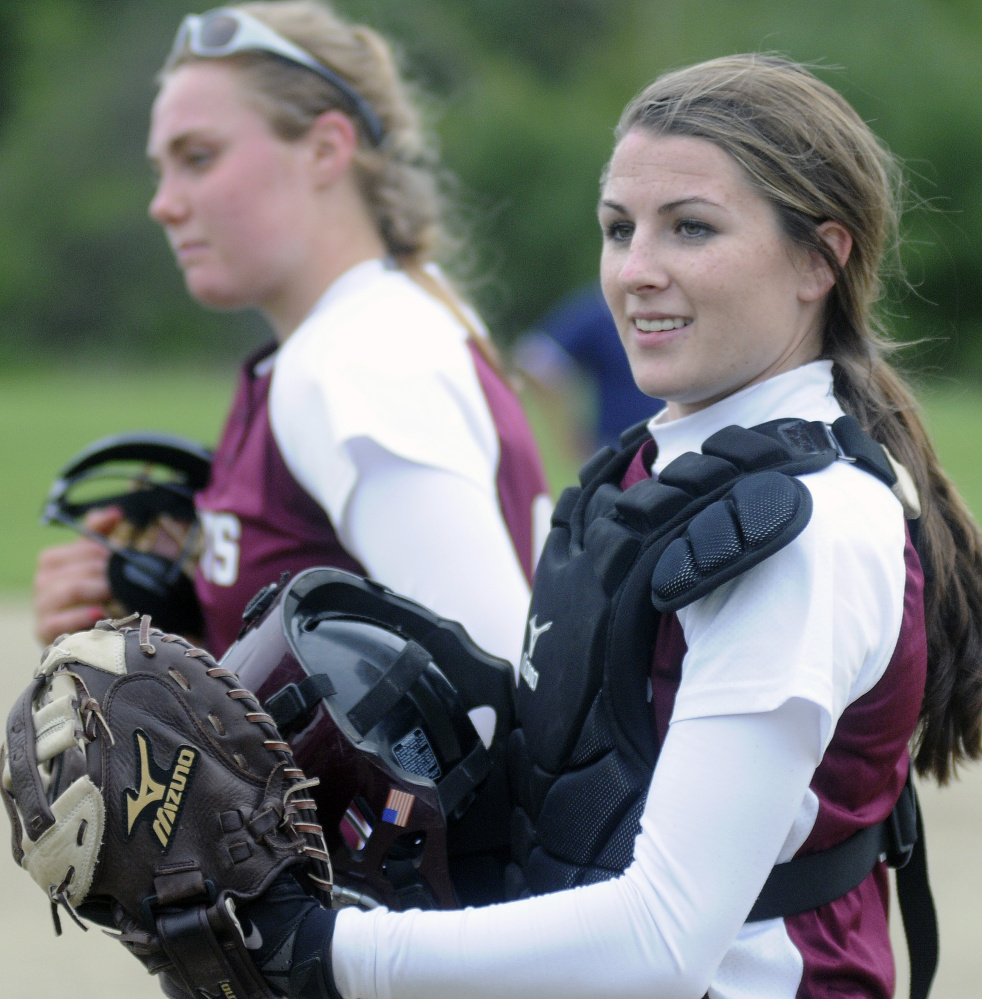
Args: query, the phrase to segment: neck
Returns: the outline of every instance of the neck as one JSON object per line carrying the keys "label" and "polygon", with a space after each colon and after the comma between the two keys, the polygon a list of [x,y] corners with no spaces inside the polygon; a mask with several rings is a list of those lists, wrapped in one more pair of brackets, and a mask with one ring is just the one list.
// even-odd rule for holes
{"label": "neck", "polygon": [[307,317],[327,289],[342,275],[352,268],[367,261],[384,257],[387,251],[380,240],[378,246],[366,247],[357,252],[351,251],[332,259],[330,265],[320,268],[300,285],[294,286],[288,295],[284,294],[275,300],[263,304],[261,310],[272,327],[279,343],[285,342]]}
{"label": "neck", "polygon": [[333,199],[311,218],[309,224],[310,237],[306,242],[306,249],[294,275],[287,285],[261,303],[257,303],[274,330],[278,341],[283,343],[304,320],[330,285],[351,268],[369,260],[383,258],[387,253],[387,248],[361,199],[357,196],[344,199]]}
{"label": "neck", "polygon": [[739,391],[816,360],[821,356],[822,334],[818,320],[817,310],[812,310],[810,321],[802,326],[800,334],[788,345],[787,349],[764,369],[751,377],[726,388],[725,390],[701,400],[687,401],[667,400],[666,405],[668,418],[674,420],[704,409]]}

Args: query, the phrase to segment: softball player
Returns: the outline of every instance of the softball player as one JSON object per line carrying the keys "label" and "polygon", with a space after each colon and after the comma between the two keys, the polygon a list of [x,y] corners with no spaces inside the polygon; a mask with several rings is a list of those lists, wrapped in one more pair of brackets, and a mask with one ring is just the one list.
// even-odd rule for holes
{"label": "softball player", "polygon": [[[681,997],[723,999],[894,995],[894,970],[887,929],[888,885],[877,851],[855,885],[794,915],[752,912],[775,864],[834,848],[890,816],[906,782],[912,738],[916,769],[944,781],[957,761],[980,756],[980,532],[939,467],[907,388],[887,362],[872,314],[882,260],[894,231],[893,162],[851,106],[804,68],[776,57],[727,57],[663,76],[632,101],[623,114],[600,198],[603,287],[639,386],[668,402],[623,456],[600,458],[583,471],[590,505],[561,501],[537,574],[521,667],[519,718],[510,760],[516,798],[512,903],[460,912],[323,910],[297,899],[256,903],[248,914],[266,942],[256,960],[282,983],[286,966],[304,970],[289,980],[288,995],[402,999],[413,997]],[[781,432],[804,452],[824,449],[839,459],[796,480],[807,492],[808,524],[778,551],[669,614],[650,607],[651,570],[627,616],[631,547],[618,541],[661,503],[679,502],[683,483],[765,465]],[[729,520],[698,524],[711,555],[747,539],[721,536]],[[764,491],[745,507],[748,532],[777,514]],[[749,437],[728,429],[781,422]],[[631,792],[647,757],[649,777]]]}
{"label": "softball player", "polygon": [[[314,0],[244,5],[186,18],[164,70],[152,116],[148,154],[160,178],[149,212],[165,231],[192,297],[211,308],[258,308],[270,322],[277,341],[247,360],[214,462],[211,483],[197,499],[206,544],[195,585],[205,614],[207,646],[219,656],[239,631],[243,607],[256,591],[288,571],[329,564],[366,574],[464,624],[482,646],[517,663],[536,545],[533,521],[548,518],[549,500],[534,441],[516,399],[501,376],[481,322],[461,301],[430,261],[443,240],[434,159],[385,42],[370,29],[350,26]],[[107,598],[104,552],[87,540],[42,553],[36,585],[37,631],[42,640],[92,624]],[[94,529],[108,532],[118,515],[110,509],[89,518]]]}

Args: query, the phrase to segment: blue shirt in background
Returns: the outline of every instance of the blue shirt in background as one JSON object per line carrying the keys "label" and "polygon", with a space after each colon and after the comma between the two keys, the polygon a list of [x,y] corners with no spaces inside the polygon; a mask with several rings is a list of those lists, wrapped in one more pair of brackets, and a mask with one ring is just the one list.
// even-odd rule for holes
{"label": "blue shirt in background", "polygon": [[515,354],[519,367],[547,386],[555,387],[556,383],[569,374],[570,361],[595,387],[597,407],[594,431],[597,448],[607,443],[615,447],[622,430],[654,415],[663,405],[662,401],[647,396],[637,388],[614,323],[599,286],[594,284],[562,298],[519,343]]}

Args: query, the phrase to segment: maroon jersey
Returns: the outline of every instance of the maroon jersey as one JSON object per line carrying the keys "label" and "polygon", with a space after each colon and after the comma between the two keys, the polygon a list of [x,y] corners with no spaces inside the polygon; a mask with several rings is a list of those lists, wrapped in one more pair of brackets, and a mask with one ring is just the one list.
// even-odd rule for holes
{"label": "maroon jersey", "polygon": [[[295,480],[284,461],[270,426],[268,404],[272,367],[257,375],[254,368],[276,348],[271,344],[249,358],[243,367],[229,416],[214,457],[210,483],[195,499],[206,540],[195,583],[206,626],[205,644],[214,655],[221,655],[239,632],[244,607],[256,592],[288,570],[292,575],[313,566],[332,566],[365,575],[364,567],[343,547],[326,512]],[[499,437],[498,495],[502,513],[526,576],[530,580],[534,561],[531,506],[535,497],[548,491],[534,440],[519,402],[501,377],[471,344],[472,358]]]}
{"label": "maroon jersey", "polygon": [[232,407],[214,457],[209,484],[195,499],[204,535],[204,550],[196,577],[196,590],[201,604],[206,628],[205,645],[218,657],[235,639],[242,624],[242,612],[250,599],[260,588],[278,580],[283,570],[295,574],[307,568],[328,565],[363,574],[365,569],[343,548],[324,510],[300,487],[284,463],[269,424],[268,397],[273,367],[257,376],[255,366],[274,351],[276,345],[269,345],[251,356],[243,366]]}
{"label": "maroon jersey", "polygon": [[537,553],[534,549],[532,509],[535,499],[549,491],[534,438],[523,410],[515,394],[472,341],[468,340],[478,377],[495,425],[499,442],[499,459],[496,482],[499,504],[526,578],[531,583]]}
{"label": "maroon jersey", "polygon": [[[907,779],[909,763],[908,744],[917,722],[925,686],[927,653],[923,598],[923,570],[908,534],[904,554],[906,578],[902,624],[896,647],[884,674],[871,690],[845,708],[810,786],[820,805],[815,823],[796,856],[819,852],[841,843],[860,830],[888,817]],[[796,997],[814,999],[861,995],[873,999],[889,999],[894,995],[895,973],[888,928],[889,897],[886,865],[881,862],[859,886],[829,905],[784,919],[787,934],[802,957],[803,968]],[[652,720],[658,743],[664,742],[681,680],[686,644],[681,625],[675,614],[664,614],[659,623],[652,672]],[[621,485],[624,489],[649,474],[657,449],[651,440],[638,453]]]}

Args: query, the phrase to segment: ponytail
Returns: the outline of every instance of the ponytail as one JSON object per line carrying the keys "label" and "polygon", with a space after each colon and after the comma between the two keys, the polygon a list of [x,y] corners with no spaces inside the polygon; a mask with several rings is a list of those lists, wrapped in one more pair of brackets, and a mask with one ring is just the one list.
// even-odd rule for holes
{"label": "ponytail", "polygon": [[836,360],[833,367],[834,391],[844,410],[857,418],[865,430],[909,470],[918,490],[922,509],[918,549],[925,576],[924,600],[928,655],[927,682],[912,754],[918,774],[933,776],[940,784],[946,783],[957,764],[982,757],[982,534],[955,487],[942,468],[920,417],[916,400],[900,375],[881,357],[864,365],[850,358]]}

